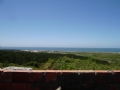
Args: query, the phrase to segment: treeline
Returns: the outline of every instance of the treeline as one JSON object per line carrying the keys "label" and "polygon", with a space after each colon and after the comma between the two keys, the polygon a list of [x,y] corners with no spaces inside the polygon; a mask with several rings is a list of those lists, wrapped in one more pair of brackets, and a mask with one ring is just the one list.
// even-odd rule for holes
{"label": "treeline", "polygon": [[40,52],[34,52],[26,51],[28,52],[16,50],[0,50],[0,67],[3,68],[1,67],[14,66],[24,66],[31,67],[35,69],[63,69],[61,70],[66,69],[70,70],[73,69],[120,69],[120,63],[116,62],[117,63],[111,63],[107,61],[101,60],[100,60],[93,58],[85,56],[83,56],[72,54],[56,53]]}
{"label": "treeline", "polygon": [[14,64],[18,65],[16,64],[21,65],[29,65],[29,64],[37,67],[41,64],[46,62],[47,61],[51,58],[51,59],[55,59],[57,60],[58,58],[66,56],[72,58],[77,58],[86,59],[89,57],[78,56],[71,54],[66,54],[54,53],[40,52],[34,53],[36,52],[29,52],[28,50],[28,52],[16,50],[0,50],[0,56],[1,54],[0,58],[0,62],[3,63],[3,67],[8,66],[10,64],[16,65]]}

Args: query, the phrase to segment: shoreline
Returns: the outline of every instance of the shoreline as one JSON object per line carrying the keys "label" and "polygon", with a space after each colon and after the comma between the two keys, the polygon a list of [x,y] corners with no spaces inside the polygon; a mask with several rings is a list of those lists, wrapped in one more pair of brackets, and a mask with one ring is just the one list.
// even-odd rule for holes
{"label": "shoreline", "polygon": [[27,50],[14,49],[0,49],[1,50],[5,50],[16,51],[20,51],[29,52],[33,52],[38,53],[36,52],[40,53],[39,52],[52,53],[112,53],[117,54],[115,53],[120,54],[120,52],[115,52],[101,51],[65,51],[61,50],[63,51],[59,50],[61,51],[55,50],[29,50],[25,49]]}

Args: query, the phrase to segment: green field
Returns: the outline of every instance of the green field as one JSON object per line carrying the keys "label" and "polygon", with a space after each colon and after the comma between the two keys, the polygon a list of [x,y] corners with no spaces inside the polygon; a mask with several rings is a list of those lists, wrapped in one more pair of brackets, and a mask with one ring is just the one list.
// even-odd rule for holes
{"label": "green field", "polygon": [[34,52],[26,51],[28,52],[16,50],[0,50],[0,68],[3,68],[9,66],[17,66],[32,67],[34,69],[47,70],[45,69],[54,70],[116,70],[120,69],[120,53],[99,53],[81,52]]}

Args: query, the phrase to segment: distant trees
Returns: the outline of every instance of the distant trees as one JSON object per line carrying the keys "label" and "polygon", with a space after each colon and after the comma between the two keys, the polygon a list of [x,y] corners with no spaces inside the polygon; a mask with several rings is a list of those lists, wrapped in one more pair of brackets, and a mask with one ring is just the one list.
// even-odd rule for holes
{"label": "distant trees", "polygon": [[[36,53],[32,52],[19,51],[13,50],[0,50],[0,67],[15,66],[27,66],[31,67],[35,69],[54,69],[59,70],[57,69],[66,70],[64,69],[69,70],[71,70],[76,69],[74,70],[87,69],[120,69],[120,61],[116,59],[117,58],[113,58],[114,56],[111,57],[111,55],[109,56],[113,59],[115,59],[117,60],[109,61],[108,61],[100,59],[96,59],[92,57],[86,56],[75,55],[74,53],[72,54],[53,53],[41,52]],[[119,58],[119,56],[116,56],[117,57]]]}

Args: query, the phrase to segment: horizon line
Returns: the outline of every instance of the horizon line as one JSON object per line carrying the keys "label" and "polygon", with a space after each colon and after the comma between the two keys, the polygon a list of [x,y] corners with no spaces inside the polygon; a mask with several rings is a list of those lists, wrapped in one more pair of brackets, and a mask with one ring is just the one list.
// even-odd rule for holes
{"label": "horizon line", "polygon": [[62,47],[58,46],[53,46],[55,47],[51,46],[0,46],[0,48],[5,47],[11,47],[9,48],[15,47],[13,48],[17,47],[16,48],[18,47],[23,48],[27,47],[32,48],[120,48],[120,47],[69,47],[63,46],[65,47],[61,46]]}

